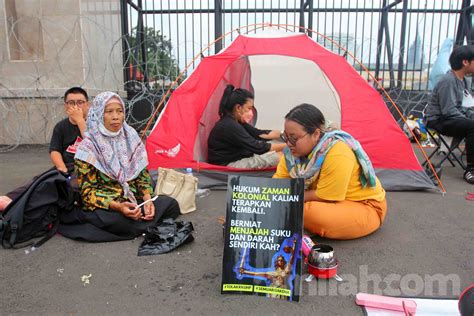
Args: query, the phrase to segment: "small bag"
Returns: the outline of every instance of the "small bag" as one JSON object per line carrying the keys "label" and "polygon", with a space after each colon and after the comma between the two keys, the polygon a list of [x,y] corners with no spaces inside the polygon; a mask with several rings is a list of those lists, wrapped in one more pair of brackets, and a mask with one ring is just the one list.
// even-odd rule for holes
{"label": "small bag", "polygon": [[163,168],[159,167],[158,170],[158,177],[155,192],[156,195],[166,195],[176,199],[180,207],[181,214],[185,214],[196,210],[196,201],[195,196],[198,183],[198,179],[191,175],[184,174],[171,169]]}
{"label": "small bag", "polygon": [[470,90],[464,89],[463,94],[462,106],[466,108],[473,108],[474,106],[474,99],[469,91]]}
{"label": "small bag", "polygon": [[194,239],[192,232],[194,229],[191,222],[181,221],[175,221],[172,219],[168,218],[156,226],[151,226],[147,228],[144,235],[144,239],[139,247],[138,256],[155,255],[169,252],[182,245],[193,241]]}

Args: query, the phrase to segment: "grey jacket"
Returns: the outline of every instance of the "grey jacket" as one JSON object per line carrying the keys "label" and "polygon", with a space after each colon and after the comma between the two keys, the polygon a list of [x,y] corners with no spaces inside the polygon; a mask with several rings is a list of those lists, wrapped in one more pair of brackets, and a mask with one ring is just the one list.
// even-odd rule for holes
{"label": "grey jacket", "polygon": [[425,112],[425,121],[434,121],[440,119],[446,119],[465,118],[474,119],[474,111],[470,108],[462,107],[463,92],[466,88],[469,92],[465,78],[463,81],[458,79],[452,71],[450,71],[441,78],[433,90],[432,95]]}

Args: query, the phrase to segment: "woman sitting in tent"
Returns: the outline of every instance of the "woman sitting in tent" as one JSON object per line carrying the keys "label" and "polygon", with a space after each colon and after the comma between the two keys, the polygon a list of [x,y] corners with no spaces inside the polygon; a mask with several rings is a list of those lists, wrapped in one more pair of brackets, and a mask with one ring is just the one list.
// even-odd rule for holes
{"label": "woman sitting in tent", "polygon": [[311,104],[301,104],[292,109],[285,117],[285,129],[283,137],[288,146],[284,151],[284,155],[278,165],[274,178],[304,178],[305,182],[304,205],[304,226],[306,230],[326,238],[339,239],[352,239],[365,236],[375,231],[382,225],[387,209],[385,192],[375,174],[371,162],[358,141],[348,134],[339,130],[328,132],[324,132],[325,119],[321,111]]}
{"label": "woman sitting in tent", "polygon": [[146,168],[148,162],[145,149],[136,131],[125,122],[125,107],[122,99],[117,94],[110,92],[104,92],[96,96],[88,113],[86,138],[80,143],[75,156],[75,166],[83,204],[83,210],[77,208],[73,211],[63,214],[61,218],[60,233],[70,238],[92,241],[109,241],[129,239],[136,237],[144,232],[146,228],[165,218],[176,218],[179,214],[179,207],[175,199],[160,195],[156,200],[148,202],[138,209],[137,203],[151,199],[151,195],[153,191],[150,176]]}
{"label": "woman sitting in tent", "polygon": [[268,140],[280,140],[280,131],[262,130],[258,129],[247,123],[249,111],[252,111],[254,104],[254,96],[250,91],[243,89],[236,89],[231,85],[227,85],[220,103],[219,111],[220,119],[213,128],[208,139],[208,162],[214,164],[221,165],[225,165],[236,168],[249,168],[254,169],[271,167],[277,165],[280,157],[280,153],[286,144],[269,143]]}

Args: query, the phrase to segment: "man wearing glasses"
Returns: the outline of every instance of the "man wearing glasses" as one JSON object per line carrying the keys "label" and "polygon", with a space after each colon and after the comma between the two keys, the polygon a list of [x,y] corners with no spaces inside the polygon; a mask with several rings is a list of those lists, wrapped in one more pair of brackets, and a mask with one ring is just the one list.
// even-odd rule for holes
{"label": "man wearing glasses", "polygon": [[[51,159],[56,169],[62,172],[72,174],[74,167],[74,157],[77,147],[83,138],[86,127],[85,121],[89,108],[88,96],[86,91],[79,87],[72,87],[65,92],[64,97],[64,103],[65,111],[68,117],[58,122],[54,128],[49,149]],[[18,197],[27,190],[37,177],[34,177],[31,181],[24,185],[15,189],[4,196],[0,196],[0,212],[4,210],[14,199]]]}
{"label": "man wearing glasses", "polygon": [[74,166],[74,157],[77,147],[83,138],[86,127],[86,119],[89,108],[88,96],[86,91],[79,87],[74,87],[66,90],[64,97],[64,103],[65,111],[68,117],[57,123],[53,131],[49,149],[51,159],[55,167],[59,170],[66,173],[72,173]]}

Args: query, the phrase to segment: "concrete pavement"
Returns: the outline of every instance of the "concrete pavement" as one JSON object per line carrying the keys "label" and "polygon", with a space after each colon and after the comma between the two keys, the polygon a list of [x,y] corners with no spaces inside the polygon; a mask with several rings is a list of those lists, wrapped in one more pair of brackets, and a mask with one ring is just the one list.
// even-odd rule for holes
{"label": "concrete pavement", "polygon": [[[0,250],[0,302],[1,314],[140,314],[266,314],[361,315],[362,311],[355,303],[354,294],[360,291],[399,295],[436,296],[451,297],[468,285],[474,283],[474,257],[473,244],[474,202],[465,200],[466,192],[474,192],[474,187],[464,183],[460,169],[445,165],[442,180],[448,192],[444,195],[434,192],[388,192],[388,215],[382,228],[368,237],[350,241],[325,241],[333,246],[341,263],[339,273],[347,281],[337,284],[334,280],[303,282],[303,295],[300,303],[292,303],[252,296],[220,295],[220,284],[223,247],[222,230],[216,219],[225,215],[225,192],[214,191],[210,196],[198,200],[198,211],[181,217],[194,223],[195,241],[168,254],[145,257],[136,257],[140,239],[129,241],[93,244],[69,240],[60,236],[55,236],[38,250],[27,254],[23,250]],[[13,152],[0,154],[0,193],[4,194],[50,166],[46,146],[19,147]],[[85,284],[80,278],[85,275],[89,277],[90,284]]]}

